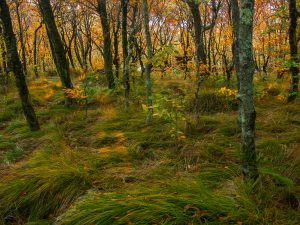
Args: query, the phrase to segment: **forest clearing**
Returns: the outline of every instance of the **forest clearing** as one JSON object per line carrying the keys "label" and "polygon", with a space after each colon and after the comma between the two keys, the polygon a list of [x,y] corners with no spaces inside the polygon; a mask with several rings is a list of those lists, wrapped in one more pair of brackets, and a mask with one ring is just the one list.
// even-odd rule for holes
{"label": "forest clearing", "polygon": [[300,124],[299,71],[299,30],[300,4],[295,0],[202,0],[112,0],[0,0],[0,225],[72,225],[159,224],[187,225],[198,224],[255,224],[300,225]]}

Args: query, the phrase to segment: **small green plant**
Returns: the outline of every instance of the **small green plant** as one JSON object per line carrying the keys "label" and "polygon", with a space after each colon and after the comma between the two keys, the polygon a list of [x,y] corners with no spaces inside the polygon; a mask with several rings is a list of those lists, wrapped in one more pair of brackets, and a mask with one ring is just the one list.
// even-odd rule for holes
{"label": "small green plant", "polygon": [[[186,121],[185,102],[183,96],[178,96],[171,98],[167,98],[169,97],[159,94],[155,95],[154,96],[154,100],[155,104],[152,106],[154,111],[153,115],[162,119],[163,119],[169,123],[169,130],[170,136],[174,139],[177,144],[186,138],[181,128],[180,123]],[[146,105],[142,105],[144,111],[148,111],[148,107]]]}

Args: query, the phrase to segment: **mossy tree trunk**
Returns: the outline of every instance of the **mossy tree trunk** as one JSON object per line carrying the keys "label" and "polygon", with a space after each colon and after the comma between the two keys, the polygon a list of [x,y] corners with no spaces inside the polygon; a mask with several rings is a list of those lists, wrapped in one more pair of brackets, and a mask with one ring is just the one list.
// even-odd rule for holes
{"label": "mossy tree trunk", "polygon": [[[239,70],[239,37],[238,39],[239,33],[239,19],[240,15],[239,10],[238,0],[232,0],[231,10],[232,12],[232,17],[233,35],[233,46],[232,48],[234,65],[236,72]],[[237,77],[238,83],[238,91],[239,89],[239,77]]]}
{"label": "mossy tree trunk", "polygon": [[29,92],[27,86],[23,69],[18,53],[16,39],[14,34],[10,15],[8,6],[5,0],[0,0],[0,18],[2,22],[3,26],[3,30],[4,38],[5,43],[8,54],[8,63],[9,69],[15,74],[16,85],[21,99],[23,111],[29,126],[32,131],[39,130],[40,128],[36,114],[30,100]]}
{"label": "mossy tree trunk", "polygon": [[296,6],[296,0],[289,0],[289,17],[290,21],[289,26],[289,40],[290,50],[291,64],[290,68],[291,76],[291,85],[289,93],[288,102],[294,101],[296,98],[298,94],[299,78],[299,69],[297,65],[299,63],[298,56],[297,35],[297,24],[298,14]]}
{"label": "mossy tree trunk", "polygon": [[148,123],[151,121],[153,112],[152,105],[152,88],[151,75],[152,65],[153,51],[151,37],[149,26],[149,20],[148,1],[146,0],[142,0],[142,6],[144,29],[145,34],[146,38],[147,54],[147,60],[145,68],[146,82],[146,102],[148,109],[146,122]]}
{"label": "mossy tree trunk", "polygon": [[240,84],[238,96],[239,102],[239,119],[241,127],[241,140],[242,162],[242,172],[244,180],[255,179],[258,174],[256,162],[255,135],[255,128],[256,112],[254,107],[253,94],[253,78],[254,72],[253,49],[253,24],[254,4],[254,0],[240,0],[239,21],[239,33],[238,37],[239,49],[239,64],[237,73],[238,75]]}
{"label": "mossy tree trunk", "polygon": [[110,28],[107,14],[106,5],[106,0],[98,0],[98,5],[97,10],[98,8],[98,13],[100,16],[102,28],[102,31],[104,39],[104,46],[103,51],[105,72],[108,83],[108,88],[110,89],[114,89],[115,87],[115,83],[113,73],[113,62],[111,46],[111,41]]}
{"label": "mossy tree trunk", "polygon": [[[61,80],[63,88],[68,89],[73,89],[73,85],[70,76],[70,72],[69,63],[66,56],[64,46],[56,25],[51,5],[49,0],[39,0],[38,3],[41,15],[42,15],[44,24],[46,25],[47,34],[49,39],[51,49],[56,68]],[[65,100],[66,105],[68,105],[72,104],[72,99],[67,96],[66,95]]]}

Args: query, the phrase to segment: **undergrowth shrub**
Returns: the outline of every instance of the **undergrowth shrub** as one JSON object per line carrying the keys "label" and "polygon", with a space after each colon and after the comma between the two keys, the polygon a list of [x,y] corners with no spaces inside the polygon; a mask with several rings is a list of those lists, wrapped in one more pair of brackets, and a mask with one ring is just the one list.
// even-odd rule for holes
{"label": "undergrowth shrub", "polygon": [[192,97],[188,100],[187,109],[189,112],[194,113],[209,113],[207,114],[213,113],[224,112],[233,111],[237,110],[238,106],[238,103],[236,99],[232,96],[227,96],[227,93],[210,92],[205,91],[205,92],[200,93],[200,94],[199,98]]}

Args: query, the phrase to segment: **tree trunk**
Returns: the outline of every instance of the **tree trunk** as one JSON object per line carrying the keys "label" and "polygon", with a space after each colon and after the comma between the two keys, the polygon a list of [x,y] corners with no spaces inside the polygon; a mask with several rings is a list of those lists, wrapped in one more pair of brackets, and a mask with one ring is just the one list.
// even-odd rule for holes
{"label": "tree trunk", "polygon": [[1,60],[0,58],[1,63],[0,68],[1,66],[1,71],[2,84],[5,86],[9,85],[8,84],[8,78],[7,61],[7,50],[6,52],[4,37],[2,28],[0,25],[0,50]]}
{"label": "tree trunk", "polygon": [[122,18],[122,40],[123,58],[123,62],[125,65],[125,61],[128,55],[128,46],[127,29],[127,23],[128,5],[128,0],[121,0]]}
{"label": "tree trunk", "polygon": [[14,34],[10,15],[8,6],[5,0],[0,0],[0,18],[2,22],[3,26],[4,39],[8,53],[8,63],[9,67],[13,72],[15,76],[16,81],[16,85],[20,96],[25,117],[29,126],[32,131],[39,130],[40,128],[34,109],[30,101],[29,92],[27,86],[23,69],[18,53],[17,48],[16,39]]}
{"label": "tree trunk", "polygon": [[108,83],[108,88],[110,89],[114,89],[115,87],[115,83],[113,73],[113,64],[111,46],[111,42],[110,29],[106,8],[106,0],[98,0],[98,12],[100,16],[102,28],[102,32],[104,37],[104,47],[103,51],[104,55],[104,67]]}
{"label": "tree trunk", "polygon": [[[128,49],[127,27],[127,23],[128,5],[128,0],[121,0],[122,18],[122,38],[123,58],[123,83],[124,87],[125,105],[125,110],[128,110],[128,106],[130,89],[130,83],[129,70],[131,55],[129,57],[129,51],[131,51],[130,55],[131,53],[132,55],[132,49]],[[134,17],[133,20],[135,19]],[[134,25],[134,20],[133,23]]]}
{"label": "tree trunk", "polygon": [[[68,61],[66,57],[64,46],[56,25],[53,13],[50,2],[49,0],[39,0],[38,3],[41,15],[46,26],[47,33],[49,40],[54,61],[55,62],[56,68],[61,80],[63,88],[68,89],[73,89],[73,85],[70,76],[70,70]],[[72,99],[67,96],[65,96],[65,104],[68,105],[72,104]]]}
{"label": "tree trunk", "polygon": [[258,174],[256,162],[255,137],[255,126],[256,114],[254,106],[253,97],[253,83],[254,67],[255,67],[253,59],[253,42],[252,38],[253,32],[253,24],[254,4],[254,0],[241,0],[239,23],[239,34],[238,38],[239,48],[239,68],[237,72],[239,78],[240,84],[238,96],[239,102],[239,114],[241,126],[241,139],[242,161],[242,172],[244,180],[256,179]]}
{"label": "tree trunk", "polygon": [[129,86],[130,65],[130,61],[132,57],[133,53],[134,41],[135,29],[135,25],[136,17],[138,9],[138,3],[136,0],[133,10],[133,14],[131,26],[130,25],[129,39],[128,54],[125,60],[124,65],[124,88],[125,106],[125,110],[128,111],[129,103],[130,85]]}
{"label": "tree trunk", "polygon": [[20,10],[20,2],[17,1],[15,2],[16,6],[16,10],[17,18],[19,29],[19,35],[21,47],[22,53],[22,60],[23,70],[26,76],[27,72],[27,68],[26,57],[26,52],[24,40],[24,34],[22,22],[20,13],[19,8]]}
{"label": "tree trunk", "polygon": [[119,37],[120,23],[120,17],[118,12],[118,14],[115,23],[113,27],[113,38],[114,50],[114,54],[113,63],[115,67],[115,75],[118,79],[119,75],[120,66],[119,51],[119,40],[118,35]]}
{"label": "tree trunk", "polygon": [[40,25],[35,29],[34,34],[34,38],[33,45],[34,51],[33,49],[34,54],[33,58],[35,59],[33,59],[34,63],[34,69],[35,77],[37,78],[39,77],[37,63],[37,35],[38,31],[42,28],[42,23],[40,23]]}
{"label": "tree trunk", "polygon": [[299,76],[299,67],[298,69],[297,65],[299,62],[297,56],[298,58],[297,38],[297,22],[298,14],[296,6],[296,0],[289,0],[289,16],[290,20],[289,29],[289,42],[290,48],[291,64],[290,68],[291,76],[291,85],[289,93],[288,102],[294,101],[296,98],[298,94]]}
{"label": "tree trunk", "polygon": [[147,54],[147,60],[145,69],[146,81],[146,102],[148,109],[147,117],[146,122],[148,123],[151,121],[153,113],[152,104],[152,86],[151,77],[152,63],[151,61],[153,57],[153,53],[151,37],[149,26],[149,19],[148,4],[147,0],[142,0],[142,8],[144,20],[143,19],[144,25],[144,29],[146,38]]}
{"label": "tree trunk", "polygon": [[[239,37],[238,39],[239,33],[239,22],[240,14],[239,9],[238,0],[232,0],[232,13],[233,31],[233,39],[234,37],[233,44],[233,58],[236,74],[239,69]],[[239,77],[237,77],[238,89],[239,91]]]}
{"label": "tree trunk", "polygon": [[136,37],[134,37],[134,45],[138,58],[140,65],[141,72],[141,76],[143,79],[143,75],[145,71],[145,69],[144,64],[142,58],[142,47],[140,47],[138,41]]}
{"label": "tree trunk", "polygon": [[199,8],[199,3],[193,0],[194,1],[188,1],[188,5],[191,11],[193,18],[194,27],[195,35],[194,37],[195,41],[195,46],[196,50],[195,54],[196,70],[196,76],[199,81],[200,77],[200,67],[201,63],[206,64],[206,57],[205,48],[203,40],[203,28],[200,15]]}

